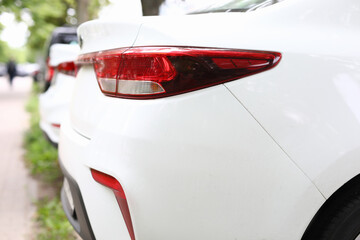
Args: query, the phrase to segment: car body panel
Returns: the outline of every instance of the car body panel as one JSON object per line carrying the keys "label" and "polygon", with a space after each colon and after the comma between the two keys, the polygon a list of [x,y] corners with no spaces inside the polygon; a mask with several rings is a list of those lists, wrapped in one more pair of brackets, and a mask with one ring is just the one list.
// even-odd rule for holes
{"label": "car body panel", "polygon": [[[108,215],[116,202],[110,190],[102,186],[94,187],[91,183],[90,167],[115,177],[122,185],[126,193],[135,231],[136,239],[188,239],[190,235],[192,239],[289,239],[291,235],[300,237],[305,230],[315,211],[322,205],[324,199],[315,187],[244,108],[238,102],[222,84],[193,93],[145,102],[112,98],[103,95],[98,98],[98,104],[104,106],[100,119],[95,130],[82,151],[67,135],[70,131],[76,132],[66,125],[62,131],[62,143],[60,147],[60,158],[65,168],[70,170],[80,187],[94,232],[97,239],[121,238],[113,228],[122,218],[105,227],[101,223],[107,221]],[[88,199],[101,192],[102,200],[110,205],[99,205],[98,201]],[[87,167],[87,176],[79,176],[75,172],[79,164],[82,168]],[[284,218],[290,222],[299,221],[297,225],[285,226]],[[250,217],[253,215],[262,215],[261,219]],[[303,208],[312,210],[304,213]],[[253,172],[249,169],[260,169]],[[107,201],[112,197],[112,203]],[[289,231],[283,232],[283,227]]]}
{"label": "car body panel", "polygon": [[[136,41],[133,46],[173,45],[180,46],[198,46],[275,51],[281,52],[283,56],[279,66],[269,71],[225,84],[231,91],[291,157],[311,179],[327,198],[347,181],[360,173],[360,163],[357,158],[360,147],[358,98],[360,62],[358,49],[354,47],[360,39],[358,30],[360,19],[360,4],[350,0],[351,7],[345,4],[338,6],[338,1],[323,2],[288,0],[260,10],[244,14],[234,13],[219,13],[187,16],[172,18],[151,18],[142,25]],[[234,27],[230,30],[223,23],[234,23]],[[321,14],[315,9],[322,9]],[[331,177],[337,173],[337,178]],[[301,73],[293,76],[292,73]]]}
{"label": "car body panel", "polygon": [[66,62],[75,61],[79,53],[80,48],[78,44],[54,44],[50,49],[50,59],[49,64],[50,66],[55,67],[62,63]]}
{"label": "car body panel", "polygon": [[[360,52],[354,50],[354,57],[333,57],[325,55],[307,56],[296,54],[283,54],[283,61],[275,70],[238,81],[225,84],[246,107],[275,140],[290,156],[319,188],[324,195],[328,197],[346,182],[360,173],[360,164],[358,160],[360,148],[360,110],[359,106],[360,100]],[[295,70],[301,74],[289,77]]]}

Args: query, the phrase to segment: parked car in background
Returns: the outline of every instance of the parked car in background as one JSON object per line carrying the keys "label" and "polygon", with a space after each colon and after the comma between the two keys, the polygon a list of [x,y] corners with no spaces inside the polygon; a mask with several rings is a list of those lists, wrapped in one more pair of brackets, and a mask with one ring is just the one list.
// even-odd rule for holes
{"label": "parked car in background", "polygon": [[39,64],[41,65],[40,70],[39,79],[43,86],[44,90],[44,92],[50,87],[51,83],[51,75],[52,73],[50,68],[49,67],[49,62],[51,61],[50,50],[51,46],[54,44],[75,44],[79,41],[78,40],[76,32],[77,28],[73,26],[62,26],[64,27],[59,27],[55,28],[48,40],[45,50],[45,55],[42,62]]}
{"label": "parked car in background", "polygon": [[64,118],[68,115],[69,109],[69,105],[72,95],[75,82],[75,74],[76,70],[74,62],[79,52],[79,46],[76,44],[53,44],[50,50],[50,57],[49,68],[52,73],[51,80],[51,85],[47,91],[39,96],[40,126],[47,137],[53,145],[57,146],[59,139],[59,132],[60,126]]}
{"label": "parked car in background", "polygon": [[[36,77],[39,72],[39,64],[35,63],[20,63],[16,65],[16,75],[20,77],[23,77],[30,76],[34,78]],[[0,63],[0,76],[6,76],[7,74],[7,67],[6,63]]]}
{"label": "parked car in background", "polygon": [[77,63],[79,67],[69,116],[61,125],[59,148],[59,160],[65,176],[61,197],[66,215],[73,226],[84,239],[181,240],[185,239],[230,240],[356,240],[360,239],[360,150],[360,50],[358,46],[360,21],[360,1],[354,0],[286,0],[282,1],[252,0],[246,1],[236,0],[222,6],[218,5],[194,15],[171,17],[149,17],[120,21],[93,21],[82,24],[78,31],[82,46]]}
{"label": "parked car in background", "polygon": [[25,77],[29,76],[33,78],[35,82],[36,81],[37,81],[38,76],[40,69],[40,68],[39,64],[35,63],[18,63],[16,69],[16,75],[20,77]]}

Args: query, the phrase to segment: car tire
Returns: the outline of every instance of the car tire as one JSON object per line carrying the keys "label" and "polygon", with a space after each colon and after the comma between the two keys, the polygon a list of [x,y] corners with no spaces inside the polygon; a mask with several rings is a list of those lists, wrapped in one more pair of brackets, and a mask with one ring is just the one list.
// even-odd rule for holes
{"label": "car tire", "polygon": [[348,202],[338,208],[331,219],[329,225],[325,229],[322,236],[321,240],[355,240],[359,236],[360,232],[360,194],[348,200]]}
{"label": "car tire", "polygon": [[357,194],[352,194],[342,201],[338,203],[330,209],[326,209],[326,217],[316,223],[317,227],[310,232],[311,233],[307,232],[301,240],[360,240],[360,193],[355,193]]}
{"label": "car tire", "polygon": [[46,92],[49,88],[51,84],[50,82],[45,82],[45,83],[44,87],[43,92]]}

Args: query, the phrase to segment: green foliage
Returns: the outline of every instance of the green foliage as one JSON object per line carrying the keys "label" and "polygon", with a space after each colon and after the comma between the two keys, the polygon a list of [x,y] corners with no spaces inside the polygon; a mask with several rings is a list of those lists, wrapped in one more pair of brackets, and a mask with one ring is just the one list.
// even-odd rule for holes
{"label": "green foliage", "polygon": [[0,62],[7,62],[8,60],[8,58],[10,54],[10,49],[7,44],[6,42],[0,40]]}
{"label": "green foliage", "polygon": [[[46,46],[46,42],[54,28],[59,26],[76,24],[76,15],[74,16],[69,15],[69,9],[77,9],[78,0],[53,0],[49,1],[39,0],[0,0],[0,14],[3,12],[9,12],[14,13],[18,21],[22,21],[22,14],[26,12],[30,14],[33,20],[28,24],[30,34],[28,38],[28,42],[27,61],[35,61],[37,56],[44,52]],[[88,12],[90,19],[96,18],[98,12],[101,7],[109,3],[109,0],[87,0],[89,8],[84,10]],[[3,48],[0,42],[0,52],[3,53]],[[0,33],[3,27],[0,24]],[[0,61],[2,61],[1,56]]]}
{"label": "green foliage", "polygon": [[89,15],[89,19],[95,19],[98,15],[98,13],[102,6],[109,4],[109,0],[90,0],[89,5],[88,11]]}
{"label": "green foliage", "polygon": [[61,175],[58,165],[57,161],[57,151],[43,136],[43,134],[39,126],[35,126],[33,125],[30,130],[26,133],[25,140],[25,146],[28,152],[24,155],[32,174],[42,177],[45,181],[54,181],[58,179]]}
{"label": "green foliage", "polygon": [[[25,160],[32,174],[49,184],[59,193],[59,181],[62,175],[57,160],[57,150],[45,139],[39,126],[38,95],[40,92],[40,87],[35,83],[30,98],[25,108],[31,114],[30,123],[30,129],[25,133],[24,146],[26,151],[25,156]],[[71,240],[76,239],[72,226],[68,221],[63,210],[58,196],[56,196],[51,199],[46,198],[37,202],[37,216],[36,220],[38,224],[39,228],[36,239],[41,240]]]}
{"label": "green foliage", "polygon": [[73,229],[66,217],[62,208],[59,198],[55,197],[55,198],[51,200],[45,199],[38,202],[37,220],[42,230],[38,233],[37,240],[61,240],[65,239],[68,240],[77,239],[74,235]]}
{"label": "green foliage", "polygon": [[23,7],[27,9],[30,13],[32,17],[33,21],[33,25],[29,27],[30,35],[28,39],[28,44],[29,48],[34,49],[41,50],[45,47],[45,43],[47,39],[52,31],[56,26],[61,26],[66,24],[67,10],[70,6],[66,1],[58,0],[47,1],[39,0],[23,0]]}
{"label": "green foliage", "polygon": [[9,47],[7,43],[3,41],[0,40],[0,62],[4,63],[8,61],[11,58],[9,57],[14,57],[16,61],[16,62],[21,63],[26,62],[28,59],[28,49],[25,47],[14,49]]}
{"label": "green foliage", "polygon": [[27,164],[32,174],[39,177],[48,182],[54,182],[59,179],[62,175],[57,161],[57,149],[50,144],[44,137],[43,133],[39,126],[40,115],[38,109],[38,97],[37,95],[39,91],[38,86],[34,84],[34,88],[32,94],[26,107],[26,110],[31,114],[30,123],[30,129],[26,132],[24,141],[24,145],[26,152],[24,157]]}

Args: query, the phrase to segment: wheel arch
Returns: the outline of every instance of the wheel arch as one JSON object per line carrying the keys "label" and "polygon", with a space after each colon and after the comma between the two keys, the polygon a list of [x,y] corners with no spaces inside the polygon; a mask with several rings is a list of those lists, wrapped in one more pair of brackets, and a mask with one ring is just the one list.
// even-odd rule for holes
{"label": "wheel arch", "polygon": [[349,201],[355,197],[360,195],[360,173],[354,177],[344,184],[338,189],[327,199],[314,216],[305,231],[302,237],[302,240],[307,240],[320,239],[322,234],[326,227],[330,222],[332,218],[338,210],[342,207],[345,202]]}

